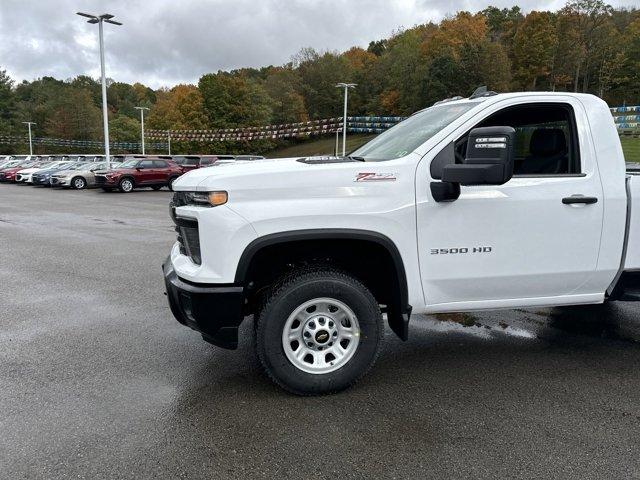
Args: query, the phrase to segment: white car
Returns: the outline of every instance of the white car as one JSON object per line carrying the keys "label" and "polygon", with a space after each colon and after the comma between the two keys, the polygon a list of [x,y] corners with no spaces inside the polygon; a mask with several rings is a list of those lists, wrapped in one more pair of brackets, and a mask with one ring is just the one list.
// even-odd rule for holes
{"label": "white car", "polygon": [[500,94],[482,91],[464,99],[449,99],[419,112],[380,135],[345,158],[326,159],[300,158],[243,162],[187,172],[174,183],[175,194],[171,209],[179,236],[163,269],[171,309],[178,321],[201,333],[206,341],[229,349],[238,347],[238,327],[246,316],[255,316],[257,356],[270,378],[289,391],[300,395],[333,392],[349,387],[365,374],[374,363],[384,337],[383,317],[400,338],[407,340],[410,315],[488,309],[594,304],[612,300],[640,300],[640,208],[630,206],[640,201],[640,174],[627,171],[617,130],[606,102],[589,94],[531,92]]}
{"label": "white car", "polygon": [[25,183],[29,184],[32,183],[32,175],[42,170],[60,165],[66,162],[64,161],[52,161],[38,164],[37,166],[18,171],[16,174],[16,183]]}

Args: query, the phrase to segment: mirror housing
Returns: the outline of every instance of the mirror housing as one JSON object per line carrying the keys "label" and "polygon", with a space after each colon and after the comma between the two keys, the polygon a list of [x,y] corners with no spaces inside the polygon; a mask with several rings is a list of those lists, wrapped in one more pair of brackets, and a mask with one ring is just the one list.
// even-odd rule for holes
{"label": "mirror housing", "polygon": [[442,182],[456,183],[462,185],[502,185],[511,179],[513,175],[515,150],[515,131],[512,127],[504,126],[482,127],[471,130],[468,136],[467,147],[464,163],[460,164],[448,164],[443,169]]}

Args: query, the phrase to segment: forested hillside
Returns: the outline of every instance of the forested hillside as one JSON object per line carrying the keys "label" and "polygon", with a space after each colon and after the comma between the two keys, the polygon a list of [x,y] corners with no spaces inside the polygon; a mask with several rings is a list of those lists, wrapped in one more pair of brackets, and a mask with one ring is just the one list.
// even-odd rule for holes
{"label": "forested hillside", "polygon": [[[398,31],[391,38],[373,40],[367,48],[354,47],[344,52],[320,52],[305,47],[286,65],[206,73],[193,85],[180,85],[155,91],[140,83],[128,84],[110,80],[108,89],[111,141],[137,141],[139,137],[138,105],[151,107],[146,124],[149,128],[178,130],[250,126],[303,121],[341,115],[342,93],[334,85],[341,80],[359,84],[350,97],[349,112],[355,115],[405,115],[445,97],[470,94],[480,84],[497,91],[546,90],[588,92],[601,96],[611,105],[640,104],[640,10],[614,9],[599,0],[578,0],[569,2],[558,12],[532,12],[524,14],[518,6],[507,9],[489,7],[476,14],[461,12],[438,23],[429,23]],[[0,69],[0,134],[24,134],[23,121],[36,121],[35,136],[101,141],[100,87],[97,80],[84,76],[64,80],[48,77],[16,83]],[[219,143],[202,146],[206,150],[238,150],[243,146]],[[276,145],[262,140],[252,151],[267,151]],[[0,145],[1,150],[16,150],[13,146]]]}

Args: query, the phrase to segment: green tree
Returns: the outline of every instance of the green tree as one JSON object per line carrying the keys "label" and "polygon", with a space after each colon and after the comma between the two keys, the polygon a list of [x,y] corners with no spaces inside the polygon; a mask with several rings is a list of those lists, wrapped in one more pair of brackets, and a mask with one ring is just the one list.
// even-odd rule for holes
{"label": "green tree", "polygon": [[141,126],[139,121],[123,114],[118,114],[109,120],[109,135],[111,141],[126,142],[140,142]]}
{"label": "green tree", "polygon": [[9,133],[11,130],[11,126],[16,110],[16,103],[13,88],[13,81],[6,72],[5,70],[0,70],[0,132]]}

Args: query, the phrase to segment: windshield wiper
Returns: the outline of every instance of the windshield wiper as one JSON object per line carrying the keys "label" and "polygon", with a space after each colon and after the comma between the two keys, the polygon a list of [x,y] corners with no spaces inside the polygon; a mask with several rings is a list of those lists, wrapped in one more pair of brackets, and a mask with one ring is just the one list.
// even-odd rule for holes
{"label": "windshield wiper", "polygon": [[357,161],[364,162],[366,161],[364,157],[358,156],[348,156],[344,158],[346,158]]}

